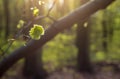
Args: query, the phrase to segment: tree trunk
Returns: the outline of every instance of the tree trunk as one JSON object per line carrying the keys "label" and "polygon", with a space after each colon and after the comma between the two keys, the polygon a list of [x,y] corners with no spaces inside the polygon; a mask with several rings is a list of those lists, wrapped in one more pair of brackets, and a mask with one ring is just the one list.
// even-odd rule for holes
{"label": "tree trunk", "polygon": [[103,33],[102,31],[103,35],[102,33],[103,40],[102,42],[103,50],[103,51],[107,53],[108,49],[108,31],[107,24],[106,20],[103,20],[102,23],[102,29]]}
{"label": "tree trunk", "polygon": [[20,59],[29,55],[35,52],[39,49],[46,43],[57,35],[57,34],[65,29],[68,29],[69,28],[74,24],[79,21],[79,22],[88,17],[97,11],[101,9],[104,9],[105,8],[115,0],[93,0],[89,2],[82,6],[83,7],[78,8],[66,16],[65,16],[61,18],[55,23],[53,23],[47,30],[46,28],[45,34],[40,38],[42,39],[37,40],[33,40],[28,43],[27,46],[23,46],[13,52],[7,57],[0,62],[0,77],[2,77],[5,72],[15,63]]}
{"label": "tree trunk", "polygon": [[[78,49],[77,61],[77,65],[78,71],[83,72],[87,72],[91,73],[92,72],[92,68],[89,55],[90,51],[89,53],[89,42],[90,38],[89,40],[90,28],[90,24],[87,25],[89,26],[84,26],[85,20],[84,22],[80,23],[79,21],[78,25],[77,30],[76,45]],[[85,21],[88,22],[88,23],[91,21]]]}
{"label": "tree trunk", "polygon": [[[102,33],[103,41],[102,42],[103,50],[106,54],[108,52],[108,48],[109,44],[113,43],[112,42],[113,34],[114,34],[114,30],[113,27],[114,29],[113,25],[114,27],[114,22],[112,18],[114,18],[113,14],[114,15],[112,12],[106,10],[106,12],[105,10],[103,14],[102,27]],[[107,18],[104,18],[105,17]]]}
{"label": "tree trunk", "polygon": [[4,5],[4,9],[5,19],[5,38],[7,39],[10,33],[9,33],[10,31],[9,24],[10,26],[9,22],[10,24],[9,19],[10,21],[9,13],[10,15],[9,6],[9,0],[3,0]]}
{"label": "tree trunk", "polygon": [[[89,42],[90,38],[89,40],[90,31],[90,27],[91,25],[90,24],[86,25],[84,25],[85,21],[86,23],[90,23],[90,17],[88,21],[88,19],[83,20],[83,22],[78,22],[77,25],[78,23],[77,32],[76,41],[76,45],[78,49],[77,62],[77,67],[79,72],[92,72],[92,68],[89,55],[90,51],[89,53]],[[90,0],[80,0],[80,2],[82,5],[89,1]]]}
{"label": "tree trunk", "polygon": [[47,72],[44,70],[42,60],[42,50],[40,49],[39,51],[35,52],[32,54],[26,57],[25,56],[25,61],[23,69],[23,74],[26,78],[30,79],[28,78],[37,79],[45,79],[47,76]]}

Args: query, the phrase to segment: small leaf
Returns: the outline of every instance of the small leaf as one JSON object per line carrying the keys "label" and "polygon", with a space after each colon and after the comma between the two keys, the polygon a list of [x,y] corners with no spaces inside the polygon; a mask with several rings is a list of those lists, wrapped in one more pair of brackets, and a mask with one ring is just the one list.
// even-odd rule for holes
{"label": "small leaf", "polygon": [[17,27],[19,29],[23,27],[25,22],[23,20],[19,20],[19,24],[18,22]]}
{"label": "small leaf", "polygon": [[45,3],[46,2],[40,1],[39,0],[39,5],[44,5]]}
{"label": "small leaf", "polygon": [[33,16],[38,16],[39,14],[39,9],[35,7],[34,6],[33,12]]}
{"label": "small leaf", "polygon": [[39,40],[42,34],[43,36],[44,34],[44,28],[40,25],[34,24],[34,26],[30,29],[29,34],[31,38],[35,40]]}
{"label": "small leaf", "polygon": [[17,28],[20,29],[21,28],[20,24],[17,24]]}

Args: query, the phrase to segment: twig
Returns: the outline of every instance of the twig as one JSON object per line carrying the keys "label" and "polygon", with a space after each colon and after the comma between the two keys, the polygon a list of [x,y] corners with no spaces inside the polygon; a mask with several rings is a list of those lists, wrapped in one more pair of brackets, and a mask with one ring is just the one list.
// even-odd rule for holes
{"label": "twig", "polygon": [[51,16],[47,16],[48,18],[55,22],[57,22],[57,20],[56,20],[52,17]]}
{"label": "twig", "polygon": [[48,11],[47,15],[48,17],[55,4],[57,0],[54,0],[53,4],[52,5]]}

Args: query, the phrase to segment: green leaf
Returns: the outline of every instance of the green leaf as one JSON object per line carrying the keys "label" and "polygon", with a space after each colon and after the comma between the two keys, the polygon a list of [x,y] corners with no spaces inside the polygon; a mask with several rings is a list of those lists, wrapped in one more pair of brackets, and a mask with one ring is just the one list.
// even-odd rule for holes
{"label": "green leaf", "polygon": [[31,38],[35,40],[39,40],[42,34],[43,36],[44,34],[44,28],[40,25],[34,24],[34,26],[30,29],[29,34]]}
{"label": "green leaf", "polygon": [[19,24],[18,22],[17,27],[19,29],[23,27],[25,22],[23,20],[19,20]]}
{"label": "green leaf", "polygon": [[36,16],[40,15],[39,14],[39,9],[35,7],[34,7],[33,11],[33,15]]}

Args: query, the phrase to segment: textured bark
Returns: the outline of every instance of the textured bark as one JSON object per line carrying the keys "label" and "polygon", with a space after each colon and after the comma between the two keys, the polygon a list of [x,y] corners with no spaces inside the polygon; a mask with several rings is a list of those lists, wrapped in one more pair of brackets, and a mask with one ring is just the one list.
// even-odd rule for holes
{"label": "textured bark", "polygon": [[75,23],[81,20],[82,21],[83,19],[88,17],[97,11],[101,9],[102,9],[106,8],[109,4],[113,2],[115,0],[93,0],[95,1],[91,1],[82,6],[83,7],[78,8],[66,16],[61,18],[55,23],[50,26],[45,32],[45,33],[41,38],[40,40],[33,40],[29,42],[27,46],[20,47],[20,48],[12,52],[11,55],[10,55],[6,58],[0,62],[0,77],[15,63],[20,59],[31,54],[35,52],[40,48],[47,42],[53,38],[60,32],[67,28],[69,28]]}

